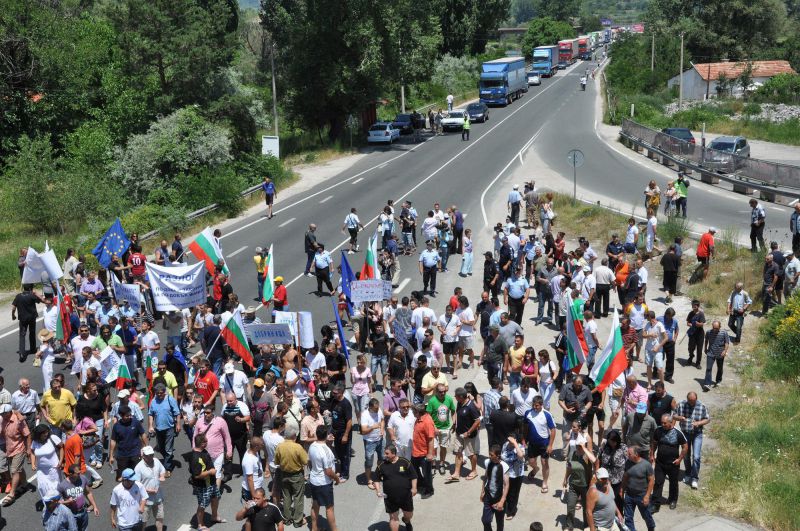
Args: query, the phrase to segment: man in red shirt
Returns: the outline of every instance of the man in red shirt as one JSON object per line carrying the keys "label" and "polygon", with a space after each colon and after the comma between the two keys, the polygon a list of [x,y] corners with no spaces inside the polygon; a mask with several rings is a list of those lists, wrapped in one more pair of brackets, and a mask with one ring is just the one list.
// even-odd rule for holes
{"label": "man in red shirt", "polygon": [[413,409],[416,420],[413,431],[412,440],[412,463],[418,476],[418,490],[424,500],[435,494],[432,483],[432,471],[431,464],[435,458],[435,449],[434,442],[436,431],[432,418],[427,412],[424,404],[414,404]]}
{"label": "man in red shirt", "polygon": [[707,233],[702,235],[698,244],[696,252],[697,261],[702,265],[702,280],[706,279],[708,275],[711,258],[715,256],[714,235],[718,230],[714,227],[710,227]]}
{"label": "man in red shirt", "polygon": [[202,397],[204,406],[209,405],[213,407],[215,403],[220,387],[218,378],[213,372],[209,370],[210,365],[209,361],[204,359],[200,362],[201,366],[194,383],[196,392]]}
{"label": "man in red shirt", "polygon": [[289,309],[287,290],[283,283],[283,276],[278,276],[274,278],[275,287],[272,300],[273,306],[272,320],[274,323],[275,311],[288,311]]}
{"label": "man in red shirt", "polygon": [[131,253],[128,258],[127,265],[129,267],[133,281],[145,281],[145,275],[147,258],[141,251],[141,246],[137,244],[131,244]]}

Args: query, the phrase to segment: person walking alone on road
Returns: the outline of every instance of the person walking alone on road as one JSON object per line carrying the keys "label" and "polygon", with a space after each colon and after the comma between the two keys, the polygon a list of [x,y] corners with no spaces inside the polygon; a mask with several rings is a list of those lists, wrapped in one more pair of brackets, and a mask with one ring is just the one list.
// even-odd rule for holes
{"label": "person walking alone on road", "polygon": [[751,208],[750,229],[751,252],[757,252],[756,241],[762,253],[766,251],[766,247],[764,237],[763,235],[764,231],[766,214],[764,208],[760,205],[756,199],[750,199],[749,204]]}
{"label": "person walking alone on road", "polygon": [[273,216],[273,204],[276,197],[277,197],[275,185],[274,184],[269,176],[265,176],[262,185],[262,190],[264,194],[266,206],[268,210],[268,214],[267,219],[271,219]]}
{"label": "person walking alone on road", "polygon": [[[738,344],[740,342],[743,326],[745,313],[749,308],[752,303],[752,300],[747,292],[743,288],[743,282],[737,282],[734,289],[729,297],[727,306],[728,322],[728,327],[735,335],[733,342]],[[698,368],[700,361],[698,356],[697,364]]]}
{"label": "person walking alone on road", "polygon": [[357,239],[359,230],[363,230],[364,226],[361,223],[355,207],[353,207],[345,219],[342,228],[343,234],[346,228],[350,236],[348,254],[352,254],[359,250]]}
{"label": "person walking alone on road", "polygon": [[413,531],[411,520],[413,516],[413,498],[417,493],[417,473],[409,461],[397,455],[397,448],[390,443],[384,451],[384,460],[377,466],[376,473],[375,490],[378,497],[384,499],[385,510],[390,516],[389,528],[393,531],[399,531],[400,524],[399,511],[403,511],[402,521],[405,525],[406,531]]}
{"label": "person walking alone on road", "polygon": [[317,240],[315,232],[317,228],[315,224],[310,224],[304,238],[304,248],[307,258],[304,274],[306,277],[311,276],[310,269],[315,257],[317,245]]}
{"label": "person walking alone on road", "polygon": [[462,128],[462,141],[465,140],[469,141],[470,129],[470,123],[469,114],[465,112],[464,118],[464,122]]}
{"label": "person walking alone on road", "polygon": [[335,293],[331,281],[331,266],[333,260],[329,252],[325,251],[324,245],[318,242],[313,261],[313,266],[316,277],[317,285],[316,296],[323,296],[322,286],[324,282],[328,290],[328,295]]}
{"label": "person walking alone on road", "polygon": [[507,203],[509,215],[514,226],[519,226],[519,219],[522,196],[519,191],[519,184],[514,184],[511,192],[509,192]]}
{"label": "person walking alone on road", "polygon": [[794,211],[791,215],[790,220],[789,229],[792,236],[792,249],[795,255],[796,256],[800,257],[800,203],[796,203],[794,207]]}
{"label": "person walking alone on road", "polygon": [[453,110],[454,97],[452,94],[448,94],[446,98],[448,112]]}
{"label": "person walking alone on road", "polygon": [[[24,363],[28,354],[32,354],[36,352],[36,320],[38,316],[36,305],[41,299],[33,290],[32,284],[24,284],[22,292],[16,295],[12,303],[12,310],[11,312],[12,320],[19,320],[19,346],[18,353],[20,363]],[[25,350],[25,338],[27,332],[29,349]]]}

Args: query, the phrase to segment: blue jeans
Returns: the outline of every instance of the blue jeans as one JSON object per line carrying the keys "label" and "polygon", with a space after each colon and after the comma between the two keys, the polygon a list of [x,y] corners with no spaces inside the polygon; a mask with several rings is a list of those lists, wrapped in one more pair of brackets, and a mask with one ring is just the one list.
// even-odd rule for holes
{"label": "blue jeans", "polygon": [[263,289],[264,280],[263,277],[263,273],[257,273],[257,282],[258,288],[257,297],[255,297],[259,300],[261,300]]}
{"label": "blue jeans", "polygon": [[464,276],[472,274],[473,266],[473,252],[467,252],[462,255],[462,263],[460,273]]}
{"label": "blue jeans", "polygon": [[589,347],[589,351],[587,361],[587,365],[591,368],[594,364],[596,352],[597,352],[598,348],[597,346],[591,346],[593,347]]}
{"label": "blue jeans", "polygon": [[699,480],[699,472],[701,464],[701,459],[703,439],[703,432],[697,433],[693,432],[688,435],[687,434],[688,450],[684,458],[685,472],[686,477],[692,480]]}
{"label": "blue jeans", "polygon": [[214,372],[218,379],[221,379],[223,375],[222,371],[223,365],[223,361],[224,361],[222,356],[218,356],[212,360],[212,371]]}
{"label": "blue jeans", "polygon": [[174,467],[173,463],[174,455],[174,442],[176,434],[174,428],[169,428],[165,430],[156,430],[156,436],[158,449],[164,458],[163,464],[166,471],[172,471]]}
{"label": "blue jeans", "polygon": [[538,301],[537,318],[542,321],[544,315],[545,302],[547,305],[547,311],[548,319],[552,318],[553,310],[553,302],[552,295],[548,289],[546,292],[542,290],[538,290]]}
{"label": "blue jeans", "polygon": [[449,256],[449,248],[446,246],[444,246],[439,248],[439,252],[441,259],[441,267],[443,270],[447,268],[447,264]]}
{"label": "blue jeans", "polygon": [[510,371],[508,375],[509,389],[511,393],[516,389],[520,387],[522,377],[521,372],[516,372]]}
{"label": "blue jeans", "polygon": [[373,465],[375,454],[378,454],[379,460],[383,458],[383,440],[382,438],[376,441],[372,441],[364,439],[365,456],[364,467],[371,469]]}
{"label": "blue jeans", "polygon": [[409,248],[414,247],[413,237],[413,233],[408,232],[403,232],[401,233],[402,239],[402,241],[404,248]]}
{"label": "blue jeans", "polygon": [[89,519],[87,511],[86,512],[85,507],[81,512],[77,513],[73,513],[73,515],[78,531],[87,531],[89,524]]}
{"label": "blue jeans", "polygon": [[97,428],[98,443],[92,448],[91,461],[95,461],[99,463],[103,463],[103,454],[104,450],[103,446],[103,442],[104,420],[101,418],[94,422]]}
{"label": "blue jeans", "polygon": [[643,495],[633,495],[626,493],[624,497],[624,513],[625,525],[631,531],[636,531],[634,523],[634,514],[637,507],[645,522],[648,530],[656,528],[656,524],[650,511],[649,505],[645,505],[643,502]]}

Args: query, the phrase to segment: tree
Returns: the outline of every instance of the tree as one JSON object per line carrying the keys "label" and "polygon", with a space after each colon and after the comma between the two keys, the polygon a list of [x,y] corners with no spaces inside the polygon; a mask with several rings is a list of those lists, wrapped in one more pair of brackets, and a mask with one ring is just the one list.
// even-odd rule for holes
{"label": "tree", "polygon": [[477,13],[477,22],[476,29],[471,48],[472,55],[480,54],[485,52],[490,33],[497,29],[502,21],[508,17],[511,4],[511,0],[483,0],[479,5]]}
{"label": "tree", "polygon": [[[679,72],[680,42],[679,38],[660,34],[656,36],[655,59],[655,69],[651,72],[651,36],[626,33],[622,35],[614,44],[613,59],[606,68],[606,77],[609,84],[617,94],[630,94],[651,93],[665,89],[668,80]],[[688,53],[684,60],[687,65],[691,59]]]}
{"label": "tree", "polygon": [[536,11],[535,0],[512,0],[510,10],[510,17],[514,24],[520,24],[529,21],[535,17]]}
{"label": "tree", "polygon": [[583,33],[584,34],[591,32],[598,31],[602,30],[603,28],[600,17],[596,15],[589,14],[581,15],[580,22]]}
{"label": "tree", "polygon": [[729,79],[727,75],[723,72],[720,72],[716,80],[716,87],[717,97],[720,98],[729,95],[730,91],[734,84],[735,80]]}
{"label": "tree", "polygon": [[580,8],[580,0],[561,0],[557,1],[549,0],[539,0],[537,5],[536,14],[537,17],[548,17],[560,21],[568,23],[572,18],[578,16]]}
{"label": "tree", "polygon": [[476,0],[441,0],[439,11],[441,30],[443,38],[440,52],[443,54],[448,53],[452,55],[459,56],[468,52],[472,44],[477,31],[477,22],[479,6]]}
{"label": "tree", "polygon": [[523,49],[526,56],[530,55],[535,47],[546,45],[555,45],[560,40],[571,38],[575,36],[575,31],[569,24],[546,17],[538,17],[531,21],[527,31],[523,39]]}
{"label": "tree", "polygon": [[742,91],[742,95],[743,99],[747,99],[749,93],[750,87],[753,81],[753,63],[749,61],[744,64],[744,68],[736,78],[736,83],[741,87]]}

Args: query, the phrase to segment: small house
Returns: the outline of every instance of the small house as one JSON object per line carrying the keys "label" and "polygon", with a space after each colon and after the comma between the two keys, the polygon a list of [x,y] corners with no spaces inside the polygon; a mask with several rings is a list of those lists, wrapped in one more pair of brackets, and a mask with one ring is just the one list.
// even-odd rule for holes
{"label": "small house", "polygon": [[[742,94],[742,88],[736,80],[749,64],[752,68],[752,78],[749,90],[754,90],[775,75],[782,73],[796,73],[791,67],[788,61],[782,60],[772,61],[732,62],[723,62],[696,64],[693,63],[691,68],[683,72],[683,99],[688,100],[700,100],[718,97],[719,92],[739,98]],[[668,81],[668,88],[679,87],[681,76],[675,76]],[[718,87],[718,81],[722,74],[728,81],[728,87]]]}

